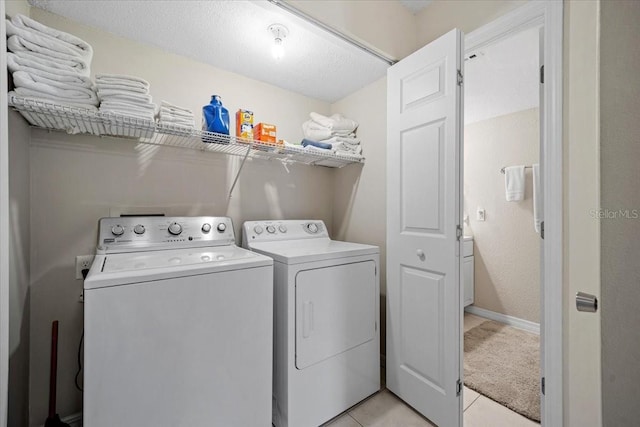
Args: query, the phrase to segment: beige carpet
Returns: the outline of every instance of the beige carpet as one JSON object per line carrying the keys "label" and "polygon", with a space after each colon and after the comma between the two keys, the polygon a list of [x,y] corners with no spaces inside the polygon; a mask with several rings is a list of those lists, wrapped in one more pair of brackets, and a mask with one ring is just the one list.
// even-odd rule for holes
{"label": "beige carpet", "polygon": [[535,421],[540,421],[540,379],[539,356],[539,336],[531,333],[508,326],[501,323],[489,320],[471,329],[464,334],[464,382],[466,386],[524,416]]}

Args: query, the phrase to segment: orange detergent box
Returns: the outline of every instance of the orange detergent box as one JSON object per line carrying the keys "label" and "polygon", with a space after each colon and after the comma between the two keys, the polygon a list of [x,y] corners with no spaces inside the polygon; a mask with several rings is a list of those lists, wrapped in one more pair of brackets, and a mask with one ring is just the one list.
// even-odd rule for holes
{"label": "orange detergent box", "polygon": [[259,123],[253,127],[253,136],[255,140],[262,142],[274,144],[276,143],[276,126],[274,125],[263,123]]}
{"label": "orange detergent box", "polygon": [[253,140],[253,112],[247,110],[239,109],[236,113],[236,137],[244,139]]}

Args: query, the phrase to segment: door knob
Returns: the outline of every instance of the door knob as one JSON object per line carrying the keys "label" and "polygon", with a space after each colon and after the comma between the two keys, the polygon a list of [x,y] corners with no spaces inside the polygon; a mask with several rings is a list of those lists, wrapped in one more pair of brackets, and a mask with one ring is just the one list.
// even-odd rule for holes
{"label": "door knob", "polygon": [[421,249],[419,249],[416,251],[416,255],[422,260],[426,259],[425,258],[425,254],[423,250]]}
{"label": "door knob", "polygon": [[578,311],[587,312],[596,312],[598,307],[597,297],[593,295],[581,292],[576,293],[576,307]]}

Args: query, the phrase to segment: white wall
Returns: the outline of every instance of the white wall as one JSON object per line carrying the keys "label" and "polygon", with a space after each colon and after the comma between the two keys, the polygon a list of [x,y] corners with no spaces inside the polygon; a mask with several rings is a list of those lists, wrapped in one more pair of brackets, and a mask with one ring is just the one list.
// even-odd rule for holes
{"label": "white wall", "polygon": [[332,237],[336,239],[376,245],[380,247],[381,315],[381,352],[385,354],[385,331],[386,321],[385,317],[386,299],[386,213],[386,77],[331,105],[332,113],[338,112],[357,121],[360,125],[357,133],[362,142],[363,151],[366,161],[364,165],[351,165],[336,171],[333,192],[333,215],[334,233]]}
{"label": "white wall", "polygon": [[626,211],[628,216],[616,216],[606,215],[601,221],[601,268],[602,290],[601,306],[602,334],[602,417],[604,426],[630,426],[638,424],[640,417],[640,406],[637,399],[640,394],[640,311],[637,306],[640,299],[640,264],[637,259],[640,252],[640,192],[637,187],[640,182],[640,123],[639,119],[640,103],[640,57],[638,24],[640,20],[640,1],[602,1],[601,6],[601,57],[600,80],[601,118],[600,138],[601,158],[601,208],[616,213]]}
{"label": "white wall", "polygon": [[[506,202],[505,197],[504,175],[499,172],[503,166],[539,164],[539,108],[533,108],[478,122],[464,127],[464,194],[465,214],[469,216],[470,226],[464,232],[474,235],[475,293],[474,306],[537,323],[540,321],[540,236],[534,231],[532,185],[532,169],[525,169],[526,180],[525,199],[519,202]],[[486,211],[486,221],[477,221],[476,214],[478,207]]]}
{"label": "white wall", "polygon": [[579,290],[600,296],[600,236],[599,221],[589,215],[590,210],[596,209],[600,206],[599,123],[598,87],[599,47],[599,1],[578,1],[565,1],[564,40],[564,110],[563,114],[564,128],[564,219],[563,223],[564,237],[564,350],[564,413],[566,426],[586,427],[602,425],[601,416],[600,345],[600,313],[579,313],[575,308],[575,295]]}
{"label": "white wall", "polygon": [[30,339],[29,335],[30,323],[30,252],[31,245],[30,224],[30,155],[29,148],[31,133],[29,128],[17,112],[9,111],[9,158],[10,162],[9,179],[10,196],[9,205],[10,237],[9,294],[10,305],[9,318],[9,393],[8,426],[20,426],[27,425],[29,401],[29,361]]}
{"label": "white wall", "polygon": [[[31,311],[30,426],[39,425],[46,418],[50,321],[60,319],[58,412],[64,416],[81,410],[81,393],[74,389],[77,348],[82,328],[82,305],[77,302],[82,283],[74,279],[76,255],[93,253],[96,244],[97,222],[100,217],[124,211],[164,212],[168,215],[227,215],[233,217],[237,238],[243,221],[252,219],[313,217],[324,220],[331,231],[332,219],[334,170],[293,164],[288,173],[280,163],[263,161],[248,161],[231,199],[227,198],[227,192],[238,166],[239,158],[184,150],[137,145],[131,141],[51,133],[35,130],[31,150],[31,225],[33,230],[31,254]],[[154,101],[167,100],[199,111],[213,93],[220,94],[231,114],[239,107],[253,110],[257,120],[277,124],[279,137],[297,142],[302,136],[300,125],[311,111],[329,114],[330,104],[293,93],[86,27],[33,8],[30,16],[47,25],[75,34],[92,44],[95,53],[91,73],[120,73],[140,76],[149,80]]]}

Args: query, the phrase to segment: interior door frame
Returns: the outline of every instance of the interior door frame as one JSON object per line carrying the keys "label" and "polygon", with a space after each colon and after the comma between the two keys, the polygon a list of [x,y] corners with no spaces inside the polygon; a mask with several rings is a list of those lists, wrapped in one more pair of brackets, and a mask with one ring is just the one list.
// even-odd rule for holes
{"label": "interior door frame", "polygon": [[544,340],[542,360],[545,380],[545,393],[542,397],[543,402],[542,425],[558,426],[563,424],[563,230],[563,142],[562,138],[563,126],[562,94],[563,86],[562,78],[563,46],[563,0],[546,0],[539,2],[529,2],[517,9],[468,34],[465,38],[465,53],[493,43],[525,29],[540,25],[544,25],[544,79],[543,122],[541,141],[543,148],[544,223],[544,233],[543,258],[544,270],[541,280],[544,308],[542,329]]}
{"label": "interior door frame", "polygon": [[[9,154],[8,143],[8,101],[7,90],[3,86],[0,90],[0,427],[7,426],[8,398],[9,342],[9,235],[9,163],[8,158]],[[0,52],[6,52],[6,24],[3,18],[0,23]],[[0,81],[7,82],[7,72],[6,55],[0,53]],[[5,17],[5,1],[0,1],[0,16]]]}

